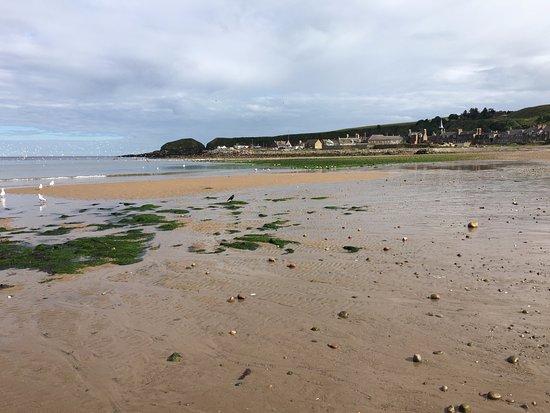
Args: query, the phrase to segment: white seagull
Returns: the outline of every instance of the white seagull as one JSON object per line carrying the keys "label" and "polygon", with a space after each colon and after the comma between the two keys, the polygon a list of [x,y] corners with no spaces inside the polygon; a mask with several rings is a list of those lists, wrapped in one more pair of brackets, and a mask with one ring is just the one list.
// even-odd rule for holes
{"label": "white seagull", "polygon": [[43,189],[43,185],[41,182],[38,187],[38,189]]}
{"label": "white seagull", "polygon": [[54,186],[55,183],[54,180],[51,180],[49,184],[49,186]]}
{"label": "white seagull", "polygon": [[45,197],[40,194],[38,194],[38,199],[41,204],[43,204],[47,202]]}
{"label": "white seagull", "polygon": [[0,196],[1,198],[5,198],[6,195],[5,190],[4,188],[1,188],[0,192]]}

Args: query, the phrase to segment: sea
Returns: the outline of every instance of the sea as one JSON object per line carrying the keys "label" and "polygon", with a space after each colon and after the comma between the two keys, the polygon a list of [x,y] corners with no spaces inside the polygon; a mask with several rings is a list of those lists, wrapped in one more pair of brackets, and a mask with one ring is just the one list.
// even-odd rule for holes
{"label": "sea", "polygon": [[0,157],[0,187],[14,187],[48,185],[52,180],[56,183],[62,184],[92,182],[104,182],[143,179],[159,179],[176,175],[201,175],[247,169],[246,165],[205,161],[176,160],[116,157]]}

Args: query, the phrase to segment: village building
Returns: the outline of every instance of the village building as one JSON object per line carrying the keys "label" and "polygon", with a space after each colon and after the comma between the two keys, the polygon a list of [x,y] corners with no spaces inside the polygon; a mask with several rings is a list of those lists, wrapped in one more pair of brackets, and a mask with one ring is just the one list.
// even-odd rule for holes
{"label": "village building", "polygon": [[355,137],[349,137],[349,134],[348,137],[344,138],[338,138],[338,145],[341,146],[352,146],[357,145],[361,143],[361,138],[357,136]]}
{"label": "village building", "polygon": [[305,141],[305,148],[319,150],[323,148],[323,142],[319,139],[310,139]]}
{"label": "village building", "polygon": [[275,141],[276,149],[279,150],[291,149],[292,147],[292,145],[288,139],[286,141],[282,140],[277,140]]}
{"label": "village building", "polygon": [[387,135],[381,135],[372,135],[368,140],[368,145],[372,147],[373,146],[393,146],[403,144],[404,139],[400,136],[394,135],[385,136]]}
{"label": "village building", "polygon": [[336,145],[334,141],[330,139],[323,139],[322,142],[324,148],[327,147],[335,147]]}

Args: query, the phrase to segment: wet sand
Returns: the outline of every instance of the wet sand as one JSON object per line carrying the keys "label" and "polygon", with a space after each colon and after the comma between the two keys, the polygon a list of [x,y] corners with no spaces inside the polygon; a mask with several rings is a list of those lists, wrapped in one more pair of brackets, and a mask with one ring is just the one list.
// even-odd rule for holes
{"label": "wet sand", "polygon": [[[151,181],[135,181],[87,184],[78,184],[60,185],[44,188],[41,192],[46,195],[70,199],[98,200],[109,199],[153,199],[187,195],[205,192],[213,192],[237,190],[256,187],[267,186],[271,187],[279,186],[320,183],[335,183],[353,180],[353,181],[375,179],[383,177],[385,173],[374,171],[355,170],[351,171],[303,172],[264,172],[193,178],[166,179]],[[9,193],[18,194],[36,194],[38,189],[29,187],[9,189]]]}
{"label": "wet sand", "polygon": [[[0,291],[1,389],[0,411],[72,411],[305,412],[442,412],[450,404],[470,403],[473,412],[523,412],[522,403],[532,412],[550,412],[550,362],[548,354],[550,315],[550,164],[543,162],[498,164],[466,163],[459,169],[439,165],[434,169],[393,168],[387,176],[376,179],[312,182],[273,187],[244,187],[213,193],[219,200],[206,200],[202,194],[167,200],[166,207],[203,207],[192,211],[184,228],[157,234],[143,261],[129,266],[105,266],[41,285],[44,273],[18,270],[0,271],[0,281],[16,285],[17,290]],[[272,245],[262,245],[257,251],[228,250],[220,254],[198,254],[187,251],[189,246],[198,243],[210,250],[223,238],[232,239],[227,229],[258,233],[255,228],[277,219],[289,220],[288,226],[270,233],[300,243],[290,255]],[[224,209],[209,209],[210,204],[222,200],[235,191],[239,200],[248,201],[239,217]],[[173,364],[165,359],[173,352],[180,352],[183,361]],[[483,395],[492,390],[501,393],[502,400],[487,400]],[[361,246],[359,253],[345,253],[343,245]],[[230,303],[226,299],[240,293],[247,299]],[[49,215],[67,205],[48,204]],[[465,227],[474,218],[480,226],[471,232]],[[505,362],[509,355],[518,355],[519,364]],[[423,356],[420,364],[410,360],[415,352]],[[366,205],[366,211],[353,211],[348,208]],[[338,318],[340,310],[350,313],[347,319]],[[433,292],[440,295],[439,301],[427,298]],[[247,368],[251,374],[238,380]],[[291,198],[277,202],[267,199]]]}

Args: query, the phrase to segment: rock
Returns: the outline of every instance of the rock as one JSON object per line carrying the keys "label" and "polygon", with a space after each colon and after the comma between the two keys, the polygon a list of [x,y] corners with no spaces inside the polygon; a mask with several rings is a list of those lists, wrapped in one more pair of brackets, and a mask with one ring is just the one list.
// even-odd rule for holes
{"label": "rock", "polygon": [[468,223],[468,228],[472,229],[477,228],[478,228],[478,222],[477,220],[473,220]]}
{"label": "rock", "polygon": [[444,353],[444,352],[440,350],[433,351],[433,354],[436,355],[440,355]]}
{"label": "rock", "polygon": [[289,375],[293,375],[293,371],[287,371],[287,373],[285,374]]}
{"label": "rock", "polygon": [[445,411],[447,413],[455,413],[456,411],[454,406],[452,405],[451,405],[447,407],[446,406]]}
{"label": "rock", "polygon": [[444,385],[439,388],[442,392],[447,392],[448,390],[448,386]]}
{"label": "rock", "polygon": [[246,297],[244,295],[240,294],[238,294],[237,297],[238,300],[242,300],[241,301],[246,299]]}
{"label": "rock", "polygon": [[6,289],[13,288],[13,285],[1,283],[0,286],[0,290]]}
{"label": "rock", "polygon": [[276,261],[275,258],[271,257],[269,257],[268,260],[268,262],[272,263]]}
{"label": "rock", "polygon": [[180,362],[182,358],[181,354],[177,352],[175,352],[168,356],[167,361],[172,362]]}
{"label": "rock", "polygon": [[436,293],[433,293],[428,297],[432,300],[438,300],[440,299],[440,295]]}
{"label": "rock", "polygon": [[239,377],[238,380],[242,380],[246,377],[252,373],[250,372],[252,372],[250,368],[246,368],[243,372]]}
{"label": "rock", "polygon": [[231,296],[227,299],[227,302],[231,303],[235,302],[235,297]]}
{"label": "rock", "polygon": [[229,334],[234,336],[235,335],[237,334],[236,330],[231,330],[230,329]]}
{"label": "rock", "polygon": [[328,347],[332,349],[338,349],[339,347],[339,345],[330,343],[326,345],[328,346]]}
{"label": "rock", "polygon": [[519,358],[516,356],[515,355],[511,355],[505,360],[508,362],[512,364],[517,364],[519,362]]}
{"label": "rock", "polygon": [[489,391],[487,394],[487,398],[491,400],[500,400],[502,396],[501,395],[500,393],[492,391]]}
{"label": "rock", "polygon": [[402,241],[405,242],[409,239],[406,237],[402,237]]}
{"label": "rock", "polygon": [[289,263],[287,266],[287,267],[292,269],[296,267],[296,265],[292,263]]}
{"label": "rock", "polygon": [[462,413],[471,413],[472,410],[469,404],[462,403],[464,404],[460,404],[458,408],[458,411]]}
{"label": "rock", "polygon": [[349,317],[349,313],[346,311],[341,311],[338,313],[338,317],[344,319],[350,318]]}
{"label": "rock", "polygon": [[319,331],[319,328],[315,326],[314,326],[309,330],[314,331]]}
{"label": "rock", "polygon": [[383,247],[383,251],[389,251],[389,247],[385,246]]}
{"label": "rock", "polygon": [[422,362],[422,358],[420,354],[414,354],[412,360],[414,361],[412,362],[418,363]]}

